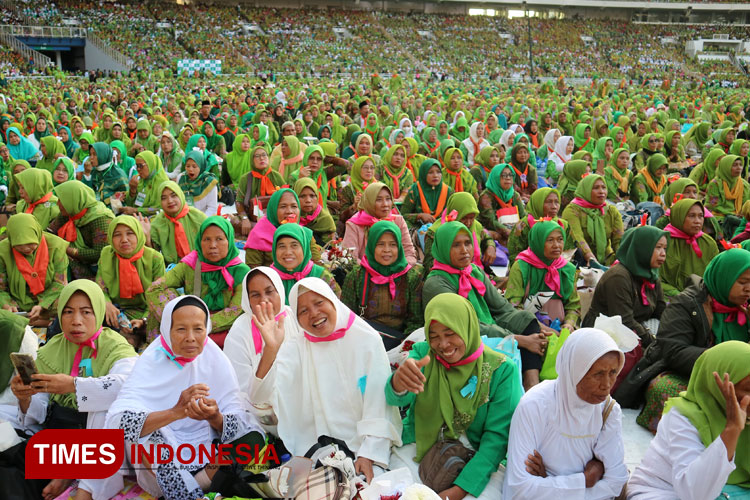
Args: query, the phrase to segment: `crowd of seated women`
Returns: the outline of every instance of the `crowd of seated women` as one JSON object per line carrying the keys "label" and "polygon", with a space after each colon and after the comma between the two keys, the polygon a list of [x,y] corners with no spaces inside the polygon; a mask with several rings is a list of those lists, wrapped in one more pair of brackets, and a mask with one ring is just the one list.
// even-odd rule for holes
{"label": "crowd of seated women", "polygon": [[[1,118],[6,220],[0,245],[0,322],[9,339],[2,350],[34,354],[38,372],[27,385],[4,359],[0,376],[0,416],[23,433],[54,427],[123,429],[126,444],[271,443],[302,457],[325,435],[352,454],[353,474],[368,484],[389,469],[407,468],[415,482],[426,481],[423,468],[444,458],[446,439],[470,450],[465,465],[436,493],[441,498],[713,498],[750,492],[750,432],[745,428],[750,400],[750,245],[750,192],[746,124],[735,105],[725,113],[673,118],[661,101],[642,116],[601,106],[540,109],[514,103],[484,107],[481,100],[429,101],[431,110],[391,111],[366,99],[345,108],[335,99],[282,104],[275,96],[253,106],[250,94],[240,117],[199,99],[197,108],[122,106],[81,113],[91,122],[44,104],[39,115]],[[128,455],[120,473],[103,480],[80,479],[74,499],[107,499],[119,493],[129,472],[148,494],[169,499],[198,499],[210,492],[218,468],[199,457],[182,467],[168,460],[130,469],[141,457]],[[625,466],[621,406],[641,409],[636,422],[656,434],[640,466],[631,471]],[[617,317],[636,345],[626,349],[616,333],[598,325],[600,316]],[[70,486],[70,480],[54,479],[40,493],[53,500]],[[593,290],[581,285],[581,268],[598,278]],[[38,343],[27,326],[46,333]]]}

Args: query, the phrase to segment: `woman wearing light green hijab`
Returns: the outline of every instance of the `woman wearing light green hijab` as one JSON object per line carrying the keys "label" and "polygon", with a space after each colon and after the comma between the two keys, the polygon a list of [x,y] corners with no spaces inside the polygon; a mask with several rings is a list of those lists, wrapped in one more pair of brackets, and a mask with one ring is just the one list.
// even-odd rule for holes
{"label": "woman wearing light green hijab", "polygon": [[717,148],[715,149],[711,149],[702,163],[696,166],[690,173],[689,178],[695,182],[698,186],[701,194],[705,194],[709,183],[716,177],[716,173],[720,161],[725,155],[722,149]]}
{"label": "woman wearing light green hijab", "polygon": [[16,206],[16,214],[28,213],[33,215],[37,220],[42,228],[46,228],[50,225],[51,221],[58,217],[60,212],[57,203],[58,199],[53,193],[53,184],[51,174],[46,170],[42,170],[34,168],[30,168],[18,173],[14,178],[18,187],[20,199]]}
{"label": "woman wearing light green hijab", "polygon": [[665,174],[667,170],[668,162],[667,158],[661,153],[657,153],[649,157],[647,164],[634,178],[630,187],[630,199],[637,207],[640,203],[647,202],[652,202],[664,206],[663,197],[666,191],[667,185],[667,178]]}
{"label": "woman wearing light green hijab", "polygon": [[161,207],[160,193],[158,189],[163,182],[169,180],[159,157],[150,151],[143,151],[136,156],[136,166],[139,176],[131,178],[128,196],[125,201],[128,206],[124,207],[121,212],[127,215],[135,215],[136,213],[147,216],[155,215]]}
{"label": "woman wearing light green hijab", "polygon": [[294,136],[285,136],[280,147],[281,154],[271,158],[271,168],[282,176],[287,181],[294,179],[293,175],[303,166],[306,149],[303,153],[301,142]]}
{"label": "woman wearing light green hijab", "polygon": [[87,131],[82,133],[78,141],[80,146],[74,153],[72,159],[75,163],[79,165],[83,164],[85,160],[89,154],[89,147],[93,145],[96,141],[93,136],[94,135],[90,132]]}
{"label": "woman wearing light green hijab", "polygon": [[575,191],[575,197],[572,202],[565,207],[562,216],[569,224],[571,233],[582,255],[584,262],[609,265],[613,262],[623,234],[623,224],[621,215],[615,206],[606,203],[607,189],[603,176],[594,174],[589,174],[580,181]]}
{"label": "woman wearing light green hijab", "polygon": [[[145,246],[146,238],[140,222],[130,215],[121,215],[111,221],[108,232],[108,240],[110,244],[103,249],[99,260],[96,281],[103,289],[106,300],[106,325],[129,337],[134,331],[144,328],[148,309],[145,294],[152,282],[164,275],[165,271],[164,259],[158,251]],[[132,329],[119,324],[118,316],[122,311],[132,323]],[[136,346],[141,339],[133,338]]]}
{"label": "woman wearing light green hijab", "polygon": [[145,118],[140,118],[137,123],[136,130],[137,136],[130,147],[128,152],[129,156],[134,157],[139,153],[143,151],[149,151],[155,154],[159,149],[159,142],[151,133],[152,130],[149,121]]}
{"label": "woman wearing light green hijab", "polygon": [[750,184],[741,177],[743,166],[742,159],[735,155],[725,155],[720,161],[716,173],[716,177],[708,183],[706,194],[706,208],[711,211],[719,221],[724,220],[725,234],[733,234],[739,218],[730,229],[727,218],[736,218],[740,215],[742,206],[746,201],[750,200]]}
{"label": "woman wearing light green hijab", "polygon": [[66,156],[66,152],[64,144],[60,140],[53,136],[45,136],[40,139],[40,150],[44,156],[36,163],[35,167],[46,170],[51,173],[55,162],[58,158]]}
{"label": "woman wearing light green hijab", "polygon": [[29,214],[20,213],[10,217],[7,224],[7,238],[0,243],[0,307],[14,312],[19,311],[30,312],[29,320],[33,322],[42,319],[54,317],[60,292],[67,282],[66,278],[68,263],[66,252],[67,242],[54,235],[45,232],[35,217]]}
{"label": "woman wearing light green hijab", "polygon": [[[746,420],[748,403],[750,399],[750,347],[746,342],[728,341],[708,349],[697,359],[685,391],[668,400],[656,437],[651,443],[640,466],[634,472],[628,485],[628,494],[644,494],[651,498],[679,497],[684,498],[745,498],[750,492],[750,429]],[[679,459],[669,451],[674,449],[682,451]]]}
{"label": "woman wearing light green hijab", "polygon": [[207,218],[206,214],[194,207],[187,205],[183,191],[175,181],[165,181],[157,188],[160,195],[161,210],[151,221],[151,230],[148,236],[148,244],[162,254],[167,264],[175,264],[194,249],[195,238],[203,221]]}
{"label": "woman wearing light green hijab", "polygon": [[[461,498],[467,494],[478,498],[490,483],[499,489],[501,479],[496,469],[506,456],[511,417],[523,393],[518,377],[518,368],[503,355],[483,347],[477,315],[470,302],[455,294],[443,293],[432,299],[425,309],[425,329],[427,341],[413,345],[408,358],[390,378],[385,387],[387,403],[395,406],[408,407],[402,434],[403,444],[416,443],[416,461],[421,461],[427,452],[442,438],[457,439],[465,435],[476,454],[470,459],[449,488],[439,493],[441,498]],[[475,384],[470,392],[465,390],[467,380],[473,379]],[[446,354],[447,334],[453,339],[450,343],[452,351]]]}
{"label": "woman wearing light green hijab", "polygon": [[572,159],[564,164],[562,174],[559,179],[559,184],[557,188],[561,195],[561,209],[563,209],[574,199],[576,189],[582,178],[592,172],[591,162],[581,159]]}

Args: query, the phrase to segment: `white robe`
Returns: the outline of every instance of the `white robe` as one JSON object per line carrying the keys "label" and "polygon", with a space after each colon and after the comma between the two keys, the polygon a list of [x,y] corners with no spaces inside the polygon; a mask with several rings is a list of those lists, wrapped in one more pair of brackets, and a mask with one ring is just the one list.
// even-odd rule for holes
{"label": "white robe", "polygon": [[640,500],[700,500],[717,498],[735,467],[734,461],[727,460],[727,451],[721,437],[717,437],[708,447],[704,446],[697,430],[687,418],[676,408],[672,408],[659,422],[656,436],[652,441],[641,463],[635,470],[628,484],[628,498]]}

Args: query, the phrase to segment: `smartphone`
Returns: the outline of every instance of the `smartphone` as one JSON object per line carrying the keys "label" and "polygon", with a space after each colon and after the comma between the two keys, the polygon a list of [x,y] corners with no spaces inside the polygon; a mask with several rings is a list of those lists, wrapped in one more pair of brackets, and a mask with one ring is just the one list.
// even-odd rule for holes
{"label": "smartphone", "polygon": [[14,353],[10,353],[10,357],[11,361],[25,385],[29,385],[33,382],[31,376],[38,373],[34,359],[30,354]]}

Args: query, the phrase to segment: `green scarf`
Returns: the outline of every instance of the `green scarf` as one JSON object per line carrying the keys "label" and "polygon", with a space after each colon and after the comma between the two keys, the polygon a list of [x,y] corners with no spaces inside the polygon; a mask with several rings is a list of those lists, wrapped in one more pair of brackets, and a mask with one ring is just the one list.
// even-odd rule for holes
{"label": "green scarf", "polygon": [[[59,202],[69,216],[75,216],[84,210],[87,212],[80,218],[74,221],[76,228],[82,227],[101,217],[105,217],[109,219],[114,219],[114,214],[101,202],[97,201],[94,191],[89,187],[77,180],[73,180],[61,184],[53,189],[58,198]],[[79,230],[77,230],[77,240],[71,244],[76,248],[88,248]]]}
{"label": "green scarf", "polygon": [[298,207],[299,207],[299,199],[296,193],[291,188],[283,188],[274,193],[269,200],[266,210],[266,216],[268,220],[274,227],[278,228],[281,223],[278,219],[278,206],[284,193],[292,193],[295,199]]}
{"label": "green scarf", "polygon": [[559,192],[564,196],[571,194],[576,191],[581,180],[587,169],[591,167],[590,162],[580,159],[574,159],[565,163],[558,187]]}
{"label": "green scarf", "polygon": [[512,167],[508,164],[495,165],[490,173],[487,182],[487,189],[500,198],[503,202],[507,203],[513,200],[515,193],[514,187],[515,183],[512,181],[510,189],[503,189],[501,185],[501,173],[506,170],[510,171],[514,181],[515,179],[515,173]]}
{"label": "green scarf", "polygon": [[65,156],[66,152],[65,145],[60,140],[53,136],[46,136],[41,138],[41,144],[45,146],[46,152],[43,159],[39,160],[36,165],[36,168],[44,169],[51,173],[54,169],[53,165],[57,159],[55,156],[59,154]]}
{"label": "green scarf", "polygon": [[597,140],[595,151],[593,153],[593,161],[602,160],[607,161],[605,149],[608,141],[614,143],[613,139],[609,137],[602,137]]}
{"label": "green scarf", "polygon": [[[162,210],[157,216],[152,219],[151,226],[154,236],[158,236],[160,247],[159,249],[167,263],[177,263],[180,258],[177,252],[175,241],[175,224],[168,219]],[[207,217],[203,212],[193,207],[189,207],[187,214],[178,220],[182,225],[184,231],[189,245],[193,244],[197,235],[198,235],[200,226]],[[184,194],[182,190],[176,182],[172,181],[164,181],[157,189],[160,199],[165,189],[171,190],[180,198],[181,204],[178,213],[185,207],[186,202]]]}
{"label": "green scarf", "polygon": [[709,139],[709,135],[708,132],[711,127],[711,123],[707,122],[702,122],[691,127],[681,140],[683,145],[686,146],[690,141],[694,142],[700,151]]}
{"label": "green scarf", "polygon": [[[234,244],[235,236],[233,227],[229,221],[219,216],[210,216],[201,224],[198,234],[195,239],[194,246],[201,262],[222,267],[226,266],[230,261],[239,256],[239,251]],[[228,305],[224,303],[223,292],[227,289],[228,285],[221,271],[202,271],[201,282],[209,287],[206,295],[202,297],[211,311],[218,311],[223,309]],[[201,240],[204,232],[210,226],[216,226],[223,231],[228,241],[228,252],[226,257],[217,262],[207,261],[203,254]],[[250,270],[248,266],[243,263],[238,263],[226,269],[233,276],[235,288],[241,284],[244,277]]]}
{"label": "green scarf", "polygon": [[[377,222],[370,227],[365,252],[368,262],[372,268],[383,276],[390,276],[405,269],[408,265],[404,252],[402,244],[402,237],[400,229],[394,222],[382,220]],[[398,256],[395,262],[389,265],[385,266],[377,262],[375,258],[375,249],[380,239],[387,232],[391,233],[394,237],[398,246]]]}
{"label": "green scarf", "polygon": [[[206,149],[212,152],[215,152],[215,149],[219,144],[221,140],[222,136],[217,133],[214,126],[212,122],[207,121],[203,123],[203,134],[206,138],[207,142],[207,146]],[[206,132],[207,127],[211,129],[212,133],[210,137]]]}
{"label": "green scarf", "polygon": [[158,210],[161,206],[161,192],[157,189],[162,183],[169,180],[167,175],[162,165],[161,159],[151,151],[142,151],[135,157],[141,159],[146,162],[149,170],[149,175],[145,178],[140,178],[137,189],[138,193],[145,193],[145,199],[140,208],[152,208]]}
{"label": "green scarf", "polygon": [[214,187],[218,185],[218,180],[209,169],[206,160],[206,155],[198,150],[190,150],[186,157],[186,161],[191,160],[197,164],[200,170],[198,175],[195,179],[191,180],[186,173],[179,178],[179,185],[183,192],[190,196],[191,202],[194,200],[200,200],[209,194]]}
{"label": "green scarf", "polygon": [[[53,191],[53,182],[49,171],[35,168],[30,168],[18,173],[15,177],[16,183],[24,188],[32,203],[37,201]],[[59,208],[57,204],[58,199],[53,194],[46,202],[36,205],[32,213],[42,227],[47,228],[52,220],[54,220],[59,214]],[[21,199],[17,202],[16,212],[19,214],[24,213],[29,205],[25,200]]]}
{"label": "green scarf", "polygon": [[622,265],[634,276],[648,281],[654,283],[659,279],[659,268],[651,268],[651,261],[654,249],[661,238],[666,237],[669,242],[670,236],[668,232],[659,229],[654,226],[638,226],[625,232],[616,255],[619,262]]}
{"label": "green scarf", "polygon": [[[544,204],[549,196],[552,194],[556,194],[559,202],[561,198],[560,193],[557,189],[555,189],[548,187],[542,187],[544,188],[539,188],[531,194],[527,207],[529,213],[536,219],[540,219],[544,217]],[[553,220],[557,221],[557,217]]]}
{"label": "green scarf", "polygon": [[[485,349],[476,360],[447,369],[438,361],[436,352],[430,348],[430,361],[424,368],[424,392],[417,395],[415,402],[415,418],[420,424],[415,428],[416,454],[415,461],[420,461],[442,434],[447,438],[457,439],[469,427],[479,408],[489,400],[490,381],[494,372],[505,360],[505,356],[490,349]],[[424,328],[427,335],[433,320],[452,330],[459,336],[466,346],[464,359],[473,355],[480,347],[482,343],[477,315],[471,302],[455,294],[443,293],[433,298],[426,307]],[[464,398],[462,391],[471,377],[476,378],[476,389]]]}
{"label": "green scarf", "polygon": [[[326,170],[326,166],[322,163],[320,168],[315,172],[311,172],[310,177],[309,177],[314,183],[316,187],[320,186],[317,191],[321,194],[323,207],[326,208],[328,199],[329,187]],[[323,148],[319,145],[307,146],[304,153],[301,165],[308,166],[309,158],[313,152],[317,152],[325,159],[326,154]],[[298,177],[298,169],[296,173],[295,177]]]}
{"label": "green scarf", "polygon": [[[464,192],[454,193],[449,196],[445,211],[446,215],[456,210],[456,221],[460,221],[468,215],[479,215],[479,210],[476,201],[470,193]],[[474,238],[476,246],[480,246],[480,239],[483,233],[483,226],[475,217],[474,221],[470,227],[468,227]],[[442,217],[438,217],[428,230],[434,234],[443,223]]]}
{"label": "green scarf", "polygon": [[[743,249],[734,248],[718,254],[707,266],[703,276],[704,283],[712,298],[721,304],[730,307],[737,307],[729,301],[729,293],[731,288],[743,272],[750,268],[750,253]],[[748,325],[739,325],[736,321],[726,322],[728,313],[722,313],[714,312],[714,319],[712,325],[712,331],[715,336],[717,344],[729,340],[737,340],[748,343]]]}
{"label": "green scarf", "polygon": [[[545,243],[550,234],[557,230],[563,235],[563,246],[565,242],[565,229],[557,222],[549,221],[535,222],[528,234],[529,248],[546,266],[553,262],[544,256]],[[551,289],[545,284],[546,268],[538,268],[518,258],[516,262],[520,267],[524,283],[529,283],[529,296],[534,295],[542,291],[547,291]],[[561,268],[557,270],[560,280],[560,299],[567,300],[570,296],[576,283],[576,268],[572,263],[568,262]]]}
{"label": "green scarf", "polygon": [[[453,221],[442,224],[435,233],[435,238],[432,247],[432,253],[434,260],[447,266],[452,266],[450,259],[450,250],[453,243],[459,232],[463,231],[471,236],[471,233],[467,227],[458,221]],[[495,321],[490,312],[487,304],[483,297],[472,287],[467,298],[474,308],[476,312],[480,322],[487,324],[494,324]],[[429,273],[445,277],[451,284],[458,293],[459,287],[459,275],[449,273],[434,269]],[[484,272],[474,264],[470,264],[472,268],[471,275],[477,279],[484,280],[485,276]]]}
{"label": "green scarf", "polygon": [[[274,233],[272,252],[272,256],[275,268],[284,273],[290,274],[302,272],[311,260],[311,243],[313,238],[313,234],[311,230],[296,223],[288,223],[280,226]],[[287,237],[296,240],[302,248],[303,256],[301,263],[293,269],[286,269],[277,259],[276,252],[278,240],[283,237]],[[285,291],[286,304],[289,304],[288,300],[289,294],[297,279],[282,279]],[[313,265],[309,273],[306,277],[320,277],[324,271],[323,267],[313,263]]]}
{"label": "green scarf", "polygon": [[[750,375],[750,346],[746,342],[728,341],[708,349],[697,359],[691,374],[687,389],[678,396],[668,400],[665,407],[665,414],[675,407],[689,420],[699,433],[702,443],[707,447],[720,436],[726,425],[726,401],[714,379],[714,371],[722,375],[728,372],[731,383],[736,384]],[[727,483],[750,489],[750,426],[746,426],[740,435],[737,444],[734,460],[736,468],[729,476]],[[715,318],[714,323],[721,320]]]}
{"label": "green scarf", "polygon": [[584,138],[584,134],[586,129],[591,129],[590,125],[586,123],[580,123],[575,127],[574,139],[574,143],[576,147],[580,150],[584,150],[593,153],[595,140],[592,135],[587,139]]}
{"label": "green scarf", "polygon": [[[114,364],[121,359],[138,356],[133,348],[122,335],[107,328],[102,328],[106,309],[106,300],[102,290],[94,281],[81,279],[69,283],[60,294],[58,305],[58,315],[62,316],[65,307],[74,293],[81,292],[87,295],[92,305],[96,321],[96,330],[103,329],[96,341],[96,357],[91,356],[94,351],[88,346],[82,348],[83,359],[91,359],[92,377],[101,377],[108,374]],[[79,346],[68,339],[64,332],[60,335],[56,335],[38,350],[36,364],[40,373],[47,374],[64,374],[69,375],[73,366],[74,358]],[[50,395],[50,400],[68,408],[77,409],[77,405],[75,393]]]}
{"label": "green scarf", "polygon": [[13,365],[9,360],[10,353],[19,351],[24,336],[26,324],[28,326],[28,320],[7,310],[0,310],[0,330],[3,334],[0,338],[0,356],[4,360],[0,367],[0,386],[7,387],[14,373],[14,369]]}
{"label": "green scarf", "polygon": [[[577,208],[585,213],[587,218],[587,231],[593,243],[592,250],[597,260],[603,263],[606,256],[607,242],[607,235],[605,222],[605,218],[598,209],[592,209],[586,208],[576,205]],[[600,180],[605,181],[602,176],[595,174],[589,174],[580,181],[574,193],[576,197],[583,199],[591,203],[591,194],[595,181]]]}

